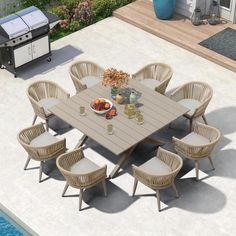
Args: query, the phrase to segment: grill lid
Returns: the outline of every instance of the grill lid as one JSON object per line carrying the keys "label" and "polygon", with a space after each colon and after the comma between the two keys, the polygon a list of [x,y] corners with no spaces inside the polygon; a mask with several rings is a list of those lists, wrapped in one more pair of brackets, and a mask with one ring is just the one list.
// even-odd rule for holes
{"label": "grill lid", "polygon": [[21,17],[26,24],[27,24],[31,31],[32,30],[33,30],[41,27],[48,24],[49,23],[48,19],[43,13],[43,12],[36,7],[32,6],[32,7],[27,8],[16,13],[17,15]]}
{"label": "grill lid", "polygon": [[0,24],[2,28],[3,28],[7,35],[9,39],[11,39],[27,33],[29,32],[29,28],[23,20],[16,15],[15,14],[11,14],[13,15],[10,15],[1,19]]}

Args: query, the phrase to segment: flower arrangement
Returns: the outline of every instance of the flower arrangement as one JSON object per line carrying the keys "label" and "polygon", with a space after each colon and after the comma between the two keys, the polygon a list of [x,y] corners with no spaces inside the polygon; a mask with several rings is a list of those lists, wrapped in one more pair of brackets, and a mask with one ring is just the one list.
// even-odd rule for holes
{"label": "flower arrangement", "polygon": [[119,71],[113,68],[109,68],[104,71],[102,84],[105,86],[116,87],[118,87],[119,88],[127,85],[130,78],[129,74],[121,70]]}

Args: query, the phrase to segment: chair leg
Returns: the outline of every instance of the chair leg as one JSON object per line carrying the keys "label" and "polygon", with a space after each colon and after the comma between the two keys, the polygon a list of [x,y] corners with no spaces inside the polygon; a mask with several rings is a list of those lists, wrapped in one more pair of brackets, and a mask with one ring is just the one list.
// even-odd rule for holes
{"label": "chair leg", "polygon": [[65,186],[62,193],[62,197],[64,197],[65,194],[69,186],[70,185],[66,182]]}
{"label": "chair leg", "polygon": [[208,125],[208,123],[206,119],[205,115],[202,115],[203,120],[206,125]]}
{"label": "chair leg", "polygon": [[29,163],[31,159],[32,158],[28,157],[24,167],[24,170],[26,170]]}
{"label": "chair leg", "polygon": [[171,186],[176,196],[176,198],[179,198],[179,195],[176,187],[174,183],[174,181]]}
{"label": "chair leg", "polygon": [[43,161],[40,161],[39,175],[39,184],[41,182],[42,176],[43,165]]}
{"label": "chair leg", "polygon": [[79,211],[81,211],[82,204],[83,194],[83,189],[80,189],[79,203]]}
{"label": "chair leg", "polygon": [[199,165],[198,161],[195,161],[195,165],[196,177],[196,181],[200,180],[199,179]]}
{"label": "chair leg", "polygon": [[107,197],[107,192],[106,179],[104,179],[103,181],[102,179],[102,184],[105,197]]}
{"label": "chair leg", "polygon": [[136,195],[135,194],[136,190],[138,182],[138,181],[135,177],[134,180],[133,191],[132,196]]}
{"label": "chair leg", "polygon": [[193,119],[189,119],[189,132],[192,132],[192,129]]}
{"label": "chair leg", "polygon": [[211,156],[208,157],[208,158],[212,167],[213,170],[215,170],[215,169]]}
{"label": "chair leg", "polygon": [[37,117],[37,115],[35,113],[33,120],[32,125],[34,125],[36,121]]}
{"label": "chair leg", "polygon": [[158,211],[160,212],[161,211],[160,206],[160,191],[158,190],[156,190],[157,203],[158,207]]}
{"label": "chair leg", "polygon": [[46,131],[49,131],[49,122],[47,118],[46,121]]}

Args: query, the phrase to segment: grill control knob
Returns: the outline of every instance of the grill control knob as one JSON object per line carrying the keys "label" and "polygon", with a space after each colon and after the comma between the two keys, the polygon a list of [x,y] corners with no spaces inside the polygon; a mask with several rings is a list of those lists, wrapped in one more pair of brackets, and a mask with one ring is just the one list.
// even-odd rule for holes
{"label": "grill control knob", "polygon": [[27,38],[30,36],[26,35],[26,39]]}
{"label": "grill control knob", "polygon": [[22,40],[21,36],[19,39]]}
{"label": "grill control knob", "polygon": [[16,43],[15,39],[14,41],[13,39],[13,43]]}

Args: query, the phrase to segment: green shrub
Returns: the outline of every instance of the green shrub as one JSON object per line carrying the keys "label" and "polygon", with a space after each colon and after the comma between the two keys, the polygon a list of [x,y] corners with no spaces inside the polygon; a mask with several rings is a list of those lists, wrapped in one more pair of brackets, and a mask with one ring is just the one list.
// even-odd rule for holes
{"label": "green shrub", "polygon": [[64,5],[70,10],[68,11],[73,11],[79,3],[83,1],[84,0],[57,0],[57,3],[60,5]]}
{"label": "green shrub", "polygon": [[91,24],[93,19],[93,13],[91,7],[91,2],[89,0],[85,0],[77,5],[77,6],[74,10],[74,19],[79,21],[80,24],[84,26]]}
{"label": "green shrub", "polygon": [[35,6],[39,8],[40,9],[44,10],[46,9],[46,5],[47,6],[50,4],[51,0],[20,0],[21,5],[26,8],[26,7]]}
{"label": "green shrub", "polygon": [[92,9],[94,13],[97,18],[105,18],[111,16],[113,11],[114,10],[116,5],[116,1],[114,0],[93,0],[92,3]]}
{"label": "green shrub", "polygon": [[61,6],[56,6],[51,8],[50,11],[51,12],[57,15],[61,20],[70,19],[71,17],[69,9],[68,10],[67,6],[63,5],[59,5]]}
{"label": "green shrub", "polygon": [[113,11],[120,7],[121,7],[130,3],[134,1],[135,0],[93,0],[92,3],[92,10],[93,10],[97,20],[100,19],[102,19],[111,16]]}

